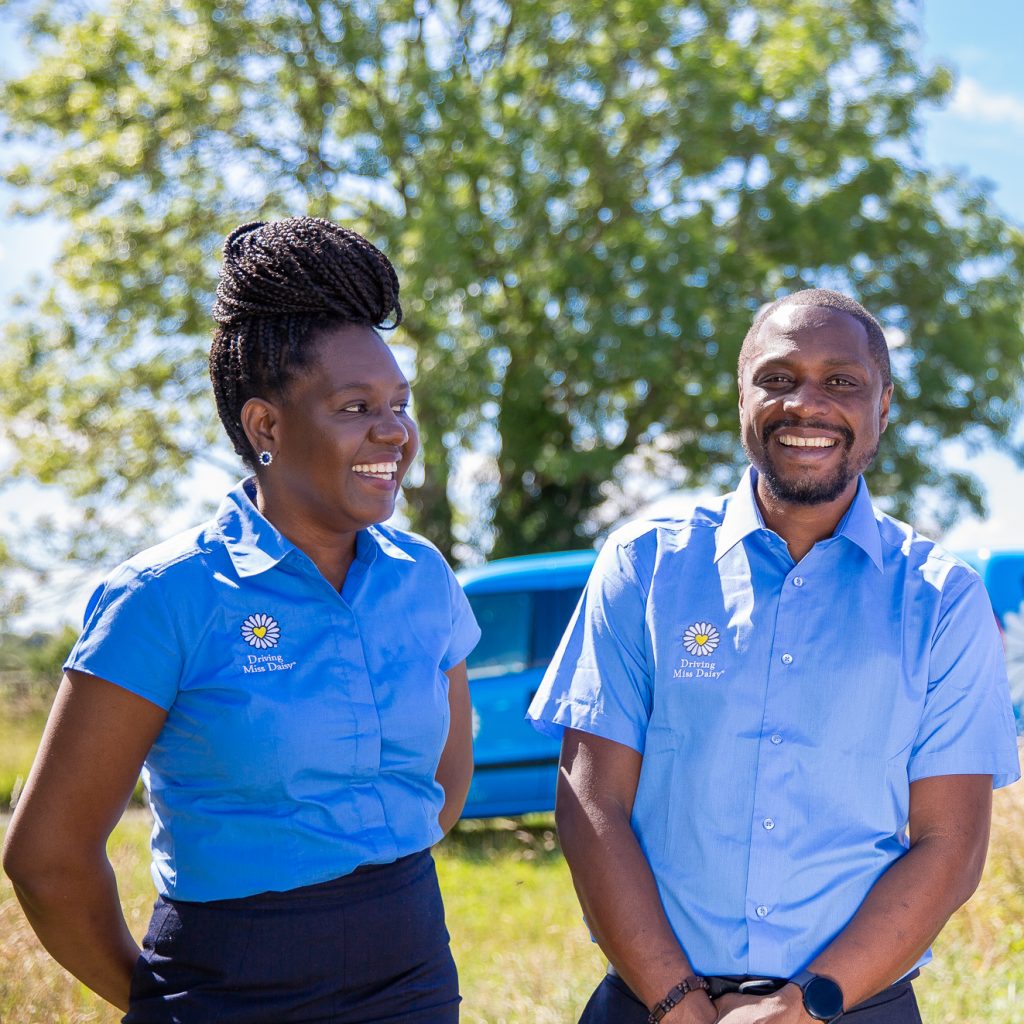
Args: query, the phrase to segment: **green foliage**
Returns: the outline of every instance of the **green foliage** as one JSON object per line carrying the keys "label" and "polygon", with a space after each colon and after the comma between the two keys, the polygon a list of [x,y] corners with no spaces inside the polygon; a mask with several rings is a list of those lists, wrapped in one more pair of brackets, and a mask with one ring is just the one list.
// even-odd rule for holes
{"label": "green foliage", "polygon": [[36,753],[46,720],[46,709],[41,700],[26,701],[23,697],[11,706],[11,692],[6,688],[0,688],[0,793],[0,812],[5,812],[14,803],[23,788]]}
{"label": "green foliage", "polygon": [[[35,633],[27,637],[7,634],[0,638],[0,814],[15,805],[31,769],[56,691],[62,677],[62,666],[76,638],[76,631],[66,625],[56,634]],[[140,780],[136,785],[131,800],[141,807],[145,799]],[[0,1021],[6,1019],[0,1001]]]}
{"label": "green foliage", "polygon": [[26,636],[6,632],[0,635],[0,685],[23,697],[39,690],[52,696],[60,682],[63,664],[75,641],[77,633],[72,627],[65,625],[55,633],[38,631]]}
{"label": "green foliage", "polygon": [[[423,480],[409,495],[413,525],[450,551],[454,536],[499,555],[586,545],[612,509],[622,510],[625,469],[643,467],[676,483],[729,482],[742,461],[737,441],[734,359],[757,306],[791,289],[817,284],[850,290],[907,339],[896,355],[900,397],[871,485],[904,515],[921,489],[939,489],[944,520],[983,503],[976,479],[942,469],[936,447],[946,437],[1009,447],[1022,365],[1021,296],[1024,238],[996,215],[982,187],[921,169],[914,144],[921,108],[946,96],[951,75],[917,65],[903,7],[892,0],[580,2],[565,9],[548,3],[246,0],[110,0],[98,10],[46,0],[25,23],[33,69],[1,90],[7,140],[32,158],[7,162],[7,180],[23,190],[22,212],[54,216],[68,227],[52,286],[9,327],[0,363],[0,416],[19,453],[13,472],[65,486],[80,506],[79,552],[96,552],[109,533],[96,527],[114,502],[131,506],[140,531],[178,497],[189,460],[209,457],[217,433],[204,368],[217,249],[225,233],[240,221],[299,213],[331,216],[369,233],[401,268],[408,321],[396,339],[415,349],[417,409],[425,442]],[[450,476],[467,452],[477,458],[470,523],[452,511]]]}

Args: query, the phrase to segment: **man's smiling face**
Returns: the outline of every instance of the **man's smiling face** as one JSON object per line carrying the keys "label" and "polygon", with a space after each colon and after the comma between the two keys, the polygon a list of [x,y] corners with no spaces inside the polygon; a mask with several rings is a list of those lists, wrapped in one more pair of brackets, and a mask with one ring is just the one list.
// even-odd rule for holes
{"label": "man's smiling face", "polygon": [[880,437],[887,424],[892,385],[884,385],[881,371],[873,357],[864,326],[850,314],[825,307],[789,305],[780,308],[761,325],[757,337],[748,342],[740,383],[741,440],[749,458],[771,495],[780,502],[797,505],[818,505],[853,497],[859,475],[869,466],[877,451]]}

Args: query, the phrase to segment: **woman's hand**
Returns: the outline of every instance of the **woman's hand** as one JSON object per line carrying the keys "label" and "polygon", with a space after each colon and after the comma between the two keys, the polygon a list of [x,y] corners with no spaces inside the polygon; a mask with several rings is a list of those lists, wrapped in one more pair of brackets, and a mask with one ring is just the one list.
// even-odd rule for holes
{"label": "woman's hand", "polygon": [[126,1011],[131,977],[139,952],[123,918],[113,871],[106,856],[106,841],[131,797],[142,763],[167,717],[163,709],[107,681],[73,671],[63,677],[29,778],[8,830],[3,863],[29,921],[43,945],[55,959],[96,993]]}

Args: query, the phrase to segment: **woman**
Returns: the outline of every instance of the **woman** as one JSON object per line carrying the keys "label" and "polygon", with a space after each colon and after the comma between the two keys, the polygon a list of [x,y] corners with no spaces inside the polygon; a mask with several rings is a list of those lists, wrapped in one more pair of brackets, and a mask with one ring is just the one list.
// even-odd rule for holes
{"label": "woman", "polygon": [[[397,277],[388,259],[364,238],[325,220],[303,218],[239,227],[226,241],[209,365],[218,411],[235,449],[256,473],[228,494],[214,520],[138,555],[115,570],[91,598],[84,631],[70,655],[33,770],[9,830],[4,862],[27,916],[50,953],[89,987],[127,1012],[125,1022],[453,1022],[459,1018],[457,985],[430,848],[458,819],[468,789],[472,757],[465,659],[480,635],[465,597],[439,552],[421,538],[380,524],[392,514],[398,488],[418,448],[406,379],[376,329],[401,322]],[[154,814],[152,874],[159,894],[141,955],[125,924],[105,846],[141,769]]]}

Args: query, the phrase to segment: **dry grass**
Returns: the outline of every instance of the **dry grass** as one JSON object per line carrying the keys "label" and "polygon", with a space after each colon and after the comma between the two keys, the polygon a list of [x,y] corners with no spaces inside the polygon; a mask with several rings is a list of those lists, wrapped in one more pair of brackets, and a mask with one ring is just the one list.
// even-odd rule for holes
{"label": "dry grass", "polygon": [[[22,913],[7,877],[0,872],[0,1020],[6,1024],[118,1024],[121,1014],[78,982],[54,962],[38,943]],[[123,906],[129,926],[138,939],[144,934],[155,893],[149,877],[148,841],[150,824],[148,812],[133,810],[126,814],[113,833],[108,844],[108,854],[119,878]]]}
{"label": "dry grass", "polygon": [[1024,1019],[1024,816],[1024,782],[995,793],[992,837],[984,879],[971,901],[954,916],[934,945],[935,961],[922,971],[921,980],[915,984],[926,1024],[1020,1024]]}
{"label": "dry grass", "polygon": [[560,852],[550,816],[530,816],[527,828],[508,821],[466,823],[443,844],[436,859],[464,998],[462,1019],[465,1024],[562,1024],[576,1021],[605,966],[584,925],[565,861]]}
{"label": "dry grass", "polygon": [[[510,822],[466,823],[438,850],[438,864],[465,999],[462,1018],[465,1024],[572,1024],[602,972],[601,956],[589,940],[548,817],[536,816],[520,827]],[[997,793],[992,845],[985,878],[973,901],[954,918],[936,944],[936,958],[916,985],[927,1024],[1017,1024],[1024,1019],[1024,847],[1024,784]],[[17,906],[8,881],[0,875],[0,1021],[9,1024],[117,1024],[119,1015],[67,976],[38,946]],[[152,896],[146,853],[148,822],[144,812],[129,812],[111,839],[110,853],[118,873],[129,924],[137,937],[144,932]]]}
{"label": "dry grass", "polygon": [[10,688],[0,687],[0,700],[4,701],[0,715],[0,809],[5,809],[20,790],[36,752],[46,719],[48,705],[41,700],[18,699],[18,695],[13,693]]}

